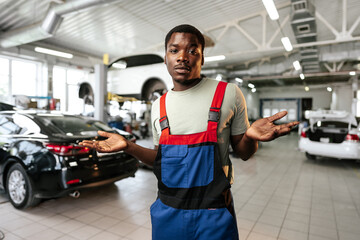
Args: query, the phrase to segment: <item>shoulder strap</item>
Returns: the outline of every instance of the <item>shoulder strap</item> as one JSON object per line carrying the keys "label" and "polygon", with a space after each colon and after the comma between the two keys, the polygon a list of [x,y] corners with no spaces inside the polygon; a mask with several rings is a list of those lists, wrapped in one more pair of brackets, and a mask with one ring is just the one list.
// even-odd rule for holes
{"label": "shoulder strap", "polygon": [[169,123],[167,117],[165,102],[167,93],[165,93],[165,94],[161,96],[160,101],[160,118],[159,120],[162,133],[163,134],[168,135],[170,134]]}
{"label": "shoulder strap", "polygon": [[208,131],[214,131],[216,132],[219,121],[221,116],[220,111],[227,84],[228,83],[220,81],[217,86],[213,99],[209,112],[208,125]]}

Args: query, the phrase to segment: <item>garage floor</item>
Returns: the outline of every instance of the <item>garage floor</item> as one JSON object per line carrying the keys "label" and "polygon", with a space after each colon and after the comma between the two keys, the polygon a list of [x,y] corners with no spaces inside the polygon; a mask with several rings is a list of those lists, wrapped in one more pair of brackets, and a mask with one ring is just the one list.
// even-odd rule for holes
{"label": "garage floor", "polygon": [[[308,240],[359,240],[360,230],[360,163],[327,159],[312,161],[307,160],[304,154],[296,150],[298,135],[294,133],[269,143],[263,143],[254,157],[246,162],[233,158],[236,176],[235,183],[232,188],[237,212],[240,239],[259,240],[269,239]],[[68,197],[46,201],[34,208],[23,211],[19,211],[13,208],[6,198],[4,194],[0,194],[0,229],[5,235],[5,240],[18,239],[63,239],[101,239],[108,240],[115,239],[140,240],[151,239],[151,227],[149,213],[149,207],[156,197],[156,182],[155,178],[150,170],[140,169],[137,173],[135,178],[126,179],[105,187],[83,191],[79,199]]]}

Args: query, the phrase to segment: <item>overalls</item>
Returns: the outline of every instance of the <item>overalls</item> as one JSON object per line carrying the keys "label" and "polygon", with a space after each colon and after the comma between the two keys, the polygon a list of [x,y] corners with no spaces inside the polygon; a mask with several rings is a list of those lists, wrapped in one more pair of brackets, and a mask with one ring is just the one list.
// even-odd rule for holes
{"label": "overalls", "polygon": [[217,141],[217,128],[220,117],[220,110],[227,83],[219,81],[210,109],[207,130],[199,133],[184,135],[171,135],[169,123],[167,119],[165,104],[166,94],[160,98],[160,124],[162,131],[159,142],[159,147],[154,166],[154,172],[158,180],[158,199],[151,205],[152,236],[153,240],[238,240],[238,234],[235,215],[230,190],[230,185],[222,168]]}

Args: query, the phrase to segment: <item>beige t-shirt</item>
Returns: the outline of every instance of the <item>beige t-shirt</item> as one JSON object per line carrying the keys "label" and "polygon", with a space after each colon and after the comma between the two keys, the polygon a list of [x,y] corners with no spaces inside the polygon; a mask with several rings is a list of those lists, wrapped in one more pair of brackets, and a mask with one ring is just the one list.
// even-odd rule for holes
{"label": "beige t-shirt", "polygon": [[[196,133],[206,131],[209,111],[218,82],[219,81],[207,78],[203,78],[196,86],[184,91],[175,91],[171,90],[167,93],[166,100],[166,107],[167,115],[170,127],[170,134],[179,135]],[[239,135],[245,133],[249,125],[247,114],[245,99],[239,87],[232,83],[228,83],[220,112],[221,113],[220,122],[218,126],[218,138],[219,150],[223,168],[226,175],[231,183],[233,182],[233,171],[231,162],[229,158],[229,153],[230,135]],[[159,121],[160,115],[160,102],[158,98],[152,105],[151,118],[154,145],[158,145],[161,133]]]}

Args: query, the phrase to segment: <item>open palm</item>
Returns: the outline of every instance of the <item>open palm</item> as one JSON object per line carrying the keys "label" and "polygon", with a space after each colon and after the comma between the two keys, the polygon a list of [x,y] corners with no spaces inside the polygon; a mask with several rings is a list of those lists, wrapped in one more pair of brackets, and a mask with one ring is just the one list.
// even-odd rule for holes
{"label": "open palm", "polygon": [[260,119],[254,122],[247,131],[246,134],[249,138],[260,141],[270,141],[276,138],[287,134],[291,131],[292,127],[296,126],[299,122],[292,122],[285,124],[279,125],[275,125],[274,122],[275,121],[283,117],[287,114],[286,110],[281,112],[277,113],[274,115],[266,118]]}
{"label": "open palm", "polygon": [[105,132],[103,131],[98,131],[98,134],[103,137],[104,137],[108,138],[106,140],[96,141],[85,140],[79,143],[80,145],[92,148],[94,148],[99,152],[114,152],[126,149],[128,145],[128,144],[125,138],[118,134]]}

